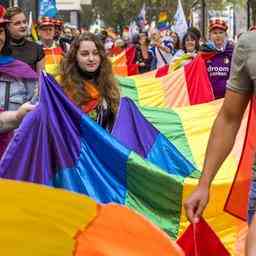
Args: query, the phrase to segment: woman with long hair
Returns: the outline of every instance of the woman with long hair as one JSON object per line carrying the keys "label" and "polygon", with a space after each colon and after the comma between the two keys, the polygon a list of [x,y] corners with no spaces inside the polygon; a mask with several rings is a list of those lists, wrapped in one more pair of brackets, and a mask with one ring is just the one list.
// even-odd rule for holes
{"label": "woman with long hair", "polygon": [[199,39],[197,35],[192,32],[188,31],[184,36],[182,40],[182,50],[186,53],[194,55],[198,52],[200,47],[199,43]]}
{"label": "woman with long hair", "polygon": [[107,57],[103,44],[97,36],[89,32],[85,32],[75,39],[72,43],[69,51],[62,60],[60,70],[60,75],[57,79],[67,95],[75,104],[88,114],[98,123],[104,128],[111,131],[118,108],[120,99],[120,93],[112,72],[112,66],[110,61]]}
{"label": "woman with long hair", "polygon": [[149,47],[150,41],[147,35],[147,33],[143,33],[143,32],[139,34],[139,39],[137,44],[136,45],[136,51],[135,60],[136,62],[139,66],[139,73],[144,73],[150,71],[152,67],[153,56],[151,52],[149,51]]}
{"label": "woman with long hair", "polygon": [[172,59],[172,62],[175,63],[175,69],[176,69],[186,64],[191,61],[196,57],[200,47],[199,42],[199,36],[194,33],[190,31],[186,31],[188,32],[183,36],[182,41],[182,48],[176,52],[176,53]]}

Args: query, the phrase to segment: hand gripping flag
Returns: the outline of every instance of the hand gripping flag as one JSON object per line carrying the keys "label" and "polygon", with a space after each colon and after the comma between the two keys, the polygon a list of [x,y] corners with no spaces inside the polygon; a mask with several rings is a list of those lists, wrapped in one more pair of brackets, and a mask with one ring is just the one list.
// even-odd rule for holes
{"label": "hand gripping flag", "polygon": [[203,255],[212,256],[216,256],[214,255],[223,256],[229,256],[230,254],[210,227],[202,217],[199,222],[200,223],[195,224],[191,224],[187,229],[177,241],[177,242],[181,247],[184,251],[186,256],[205,256]]}

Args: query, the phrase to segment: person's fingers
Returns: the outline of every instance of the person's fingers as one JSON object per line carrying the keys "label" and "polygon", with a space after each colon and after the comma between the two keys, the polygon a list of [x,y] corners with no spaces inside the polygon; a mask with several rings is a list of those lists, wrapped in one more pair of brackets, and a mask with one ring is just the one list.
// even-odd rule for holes
{"label": "person's fingers", "polygon": [[195,218],[199,220],[200,216],[201,216],[204,209],[205,209],[206,203],[204,200],[201,200],[199,203],[197,208],[196,209],[195,214]]}
{"label": "person's fingers", "polygon": [[26,108],[27,111],[31,111],[35,109],[36,107],[36,105],[29,104]]}
{"label": "person's fingers", "polygon": [[194,223],[195,221],[196,216],[195,214],[197,207],[197,202],[194,202],[193,200],[189,200],[185,202],[184,206],[186,215],[188,219],[191,223]]}
{"label": "person's fingers", "polygon": [[186,214],[188,219],[191,223],[194,223],[195,217],[194,211],[194,207],[190,206],[188,206],[186,210]]}

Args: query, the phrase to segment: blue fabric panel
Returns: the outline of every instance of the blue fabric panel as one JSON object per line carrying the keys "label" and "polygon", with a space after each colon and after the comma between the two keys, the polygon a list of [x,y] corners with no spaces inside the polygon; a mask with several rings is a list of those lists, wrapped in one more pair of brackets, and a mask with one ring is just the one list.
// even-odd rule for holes
{"label": "blue fabric panel", "polygon": [[171,174],[173,174],[185,177],[189,176],[192,172],[196,170],[196,169],[177,149],[165,136],[160,133],[159,133],[151,149],[148,154],[146,159],[155,164],[167,172]]}
{"label": "blue fabric panel", "polygon": [[13,57],[9,56],[0,56],[0,66],[2,63],[2,65],[11,63],[12,62],[15,60]]}
{"label": "blue fabric panel", "polygon": [[118,142],[101,127],[96,124],[88,117],[84,115],[81,121],[81,149],[80,156],[74,167],[61,170],[57,172],[51,184],[56,187],[61,187],[73,191],[86,194],[101,203],[115,202],[120,204],[124,204],[126,193],[126,164],[130,153],[131,152]]}

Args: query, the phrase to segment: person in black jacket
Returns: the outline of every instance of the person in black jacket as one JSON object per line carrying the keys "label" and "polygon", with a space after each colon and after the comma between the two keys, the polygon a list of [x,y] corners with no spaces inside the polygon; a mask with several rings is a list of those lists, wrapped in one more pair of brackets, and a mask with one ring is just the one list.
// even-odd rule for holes
{"label": "person in black jacket", "polygon": [[153,57],[152,53],[149,50],[149,45],[150,41],[146,33],[140,33],[138,39],[138,41],[136,45],[136,58],[135,56],[136,62],[139,66],[139,73],[143,73],[147,72],[151,70]]}

